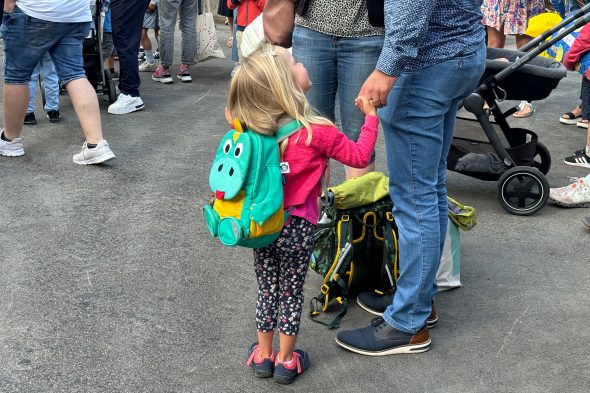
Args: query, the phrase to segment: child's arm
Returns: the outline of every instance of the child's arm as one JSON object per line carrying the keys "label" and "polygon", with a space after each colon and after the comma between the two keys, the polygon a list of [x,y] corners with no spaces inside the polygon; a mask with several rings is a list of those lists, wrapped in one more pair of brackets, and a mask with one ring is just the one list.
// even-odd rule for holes
{"label": "child's arm", "polygon": [[572,45],[562,61],[562,63],[566,68],[571,70],[575,69],[575,66],[579,63],[580,59],[586,52],[590,51],[590,24],[586,24],[581,30],[578,36],[574,41]]}
{"label": "child's arm", "polygon": [[376,115],[374,106],[365,97],[356,100],[362,104],[356,103],[354,105],[360,106],[361,110],[365,115],[365,121],[361,129],[360,135],[356,143],[348,138],[335,127],[322,127],[320,133],[312,135],[312,140],[318,137],[317,142],[320,147],[329,158],[333,158],[345,165],[355,168],[364,168],[370,163],[371,157],[375,146],[378,130],[379,121]]}

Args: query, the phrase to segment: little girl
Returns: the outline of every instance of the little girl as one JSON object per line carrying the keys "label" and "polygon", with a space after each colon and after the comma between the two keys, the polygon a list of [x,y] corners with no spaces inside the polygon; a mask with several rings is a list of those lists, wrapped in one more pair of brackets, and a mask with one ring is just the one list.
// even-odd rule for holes
{"label": "little girl", "polygon": [[[321,191],[321,179],[330,157],[350,167],[363,168],[369,164],[377,135],[378,121],[374,105],[364,97],[357,98],[356,104],[366,117],[357,143],[350,140],[327,119],[316,115],[307,102],[305,93],[311,86],[305,67],[296,61],[287,50],[265,43],[238,67],[231,83],[226,114],[229,123],[235,117],[247,128],[259,134],[273,135],[280,126],[293,119],[297,120],[303,125],[302,129],[281,143],[281,161],[287,169],[284,174],[284,209],[290,212],[290,218],[278,239],[269,246],[254,250],[255,270],[259,287],[256,316],[258,341],[249,348],[247,365],[253,368],[257,377],[273,377],[277,382],[288,384],[309,367],[310,361],[308,355],[303,351],[294,347],[299,330],[303,301],[303,287],[313,245],[313,232],[318,220],[317,200]],[[276,353],[272,347],[274,331],[278,326],[280,349]]]}

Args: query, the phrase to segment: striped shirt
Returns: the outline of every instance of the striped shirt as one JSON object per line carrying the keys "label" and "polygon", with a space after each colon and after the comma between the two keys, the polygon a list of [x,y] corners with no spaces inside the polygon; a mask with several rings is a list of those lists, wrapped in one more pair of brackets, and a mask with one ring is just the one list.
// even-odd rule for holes
{"label": "striped shirt", "polygon": [[485,36],[480,8],[482,0],[444,0],[440,1],[432,0],[418,2],[411,0],[385,0],[385,21],[386,29],[384,46],[377,65],[377,69],[391,76],[399,76],[402,72],[422,69],[437,64],[454,57],[461,52],[469,53],[473,51],[483,43]]}

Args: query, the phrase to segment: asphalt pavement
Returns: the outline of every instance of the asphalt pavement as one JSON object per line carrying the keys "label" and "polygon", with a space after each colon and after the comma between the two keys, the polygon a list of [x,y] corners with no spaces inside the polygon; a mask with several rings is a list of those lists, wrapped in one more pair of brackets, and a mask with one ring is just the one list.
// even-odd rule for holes
{"label": "asphalt pavement", "polygon": [[[62,124],[49,124],[38,101],[38,126],[25,126],[23,137],[26,155],[20,158],[0,157],[0,392],[272,392],[277,391],[380,392],[588,392],[590,359],[589,231],[581,224],[581,216],[590,214],[590,209],[567,209],[548,206],[532,217],[508,215],[498,204],[495,182],[485,182],[449,172],[448,193],[460,202],[477,208],[478,225],[472,232],[461,232],[461,288],[438,295],[439,324],[431,333],[433,348],[425,354],[367,358],[343,350],[334,343],[335,334],[304,316],[298,346],[309,352],[313,366],[291,386],[280,386],[271,380],[258,380],[245,365],[247,348],[255,339],[256,284],[251,250],[222,247],[209,235],[199,209],[209,199],[208,172],[219,141],[226,129],[223,111],[232,63],[231,59],[215,59],[194,66],[192,84],[161,85],[143,74],[141,91],[146,109],[123,117],[106,114],[107,102],[100,96],[104,134],[118,158],[102,166],[79,166],[72,163],[72,155],[78,152],[84,140],[68,96],[61,96]],[[586,130],[558,123],[559,115],[577,105],[581,76],[570,72],[548,99],[537,103],[534,117],[511,122],[536,131],[553,156],[553,166],[547,177],[552,186],[568,185],[570,176],[585,176],[589,171],[564,165],[562,158],[583,146]],[[371,317],[353,303],[340,329],[368,325]],[[317,293],[321,278],[312,270],[304,289],[308,299]],[[380,134],[377,149],[377,169],[386,171],[384,145]],[[343,180],[342,165],[332,163],[332,184]],[[219,25],[221,44],[227,40],[227,27]]]}

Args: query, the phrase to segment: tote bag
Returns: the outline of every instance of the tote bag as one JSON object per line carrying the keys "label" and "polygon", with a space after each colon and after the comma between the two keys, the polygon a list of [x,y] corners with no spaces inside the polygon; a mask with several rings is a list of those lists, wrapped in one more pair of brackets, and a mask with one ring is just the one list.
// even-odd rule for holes
{"label": "tote bag", "polygon": [[217,40],[217,36],[214,19],[209,7],[209,2],[204,0],[203,12],[197,16],[196,26],[197,34],[197,47],[196,62],[202,62],[214,58],[226,58]]}

